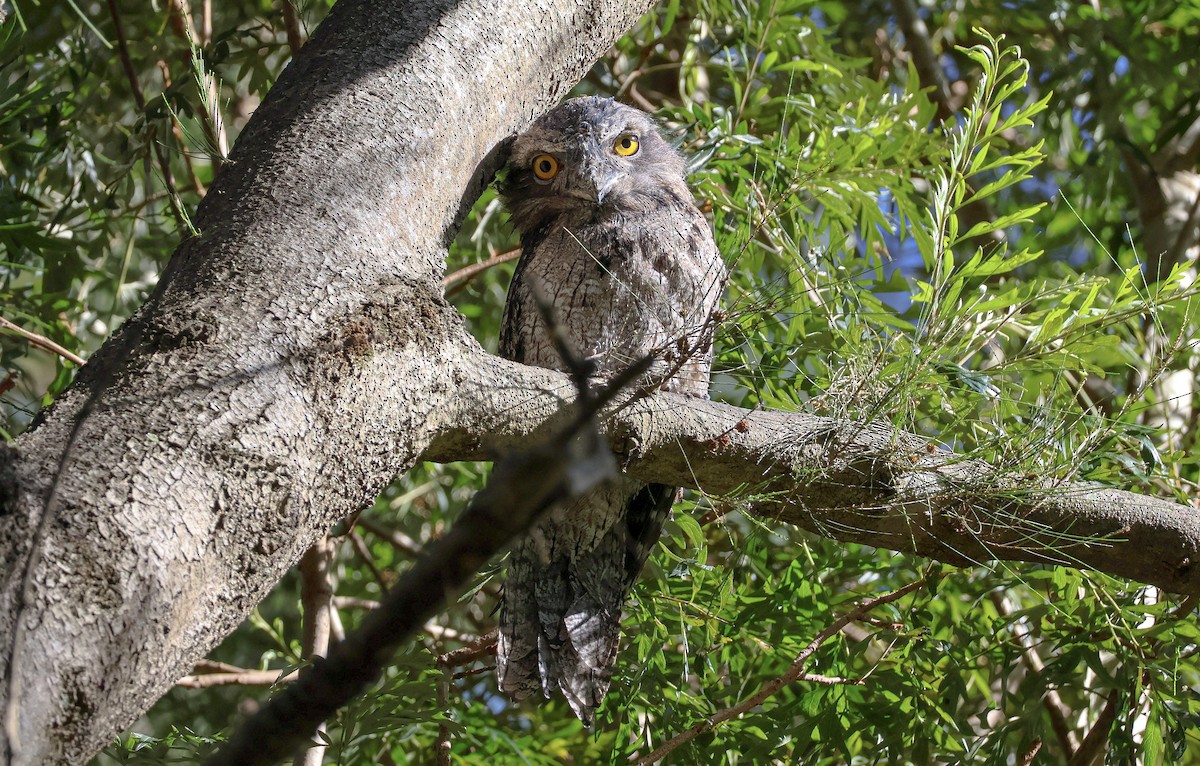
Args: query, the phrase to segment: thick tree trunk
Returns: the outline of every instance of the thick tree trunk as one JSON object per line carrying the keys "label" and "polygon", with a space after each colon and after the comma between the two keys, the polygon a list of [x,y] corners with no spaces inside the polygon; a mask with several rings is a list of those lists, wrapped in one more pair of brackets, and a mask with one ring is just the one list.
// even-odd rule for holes
{"label": "thick tree trunk", "polygon": [[328,525],[369,503],[395,474],[408,468],[461,407],[456,378],[478,349],[440,293],[446,241],[492,171],[486,159],[499,142],[557,101],[649,6],[647,0],[593,0],[370,2],[342,0],[287,69],[238,141],[233,156],[193,220],[200,233],[180,246],[152,299],[89,363],[43,424],[0,455],[0,547],[5,565],[0,597],[0,669],[5,763],[80,764],[149,705],[235,626]]}
{"label": "thick tree trunk", "polygon": [[[388,2],[342,0],[259,108],[194,220],[200,232],[180,247],[152,300],[95,356],[41,426],[0,452],[0,618],[4,764],[79,764],[150,704],[238,622],[331,523],[370,502],[391,477],[419,460],[473,457],[538,431],[572,392],[565,376],[498,360],[479,349],[440,294],[445,243],[489,174],[492,148],[556,100],[650,3],[607,0]],[[954,459],[888,427],[762,412],[656,394],[610,412],[609,438],[641,480],[695,486],[720,494],[746,487],[770,492],[752,507],[835,538],[912,551],[960,564],[991,557],[1079,563],[1188,593],[1200,593],[1200,526],[1190,509],[1122,492],[1050,485],[997,474],[977,462]]]}

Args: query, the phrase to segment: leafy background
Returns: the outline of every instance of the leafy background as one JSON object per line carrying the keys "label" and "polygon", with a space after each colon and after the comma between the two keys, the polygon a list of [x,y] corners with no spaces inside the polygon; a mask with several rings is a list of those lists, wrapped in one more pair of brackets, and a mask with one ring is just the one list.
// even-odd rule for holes
{"label": "leafy background", "polygon": [[[1191,261],[1163,264],[1138,171],[1188,136],[1200,114],[1196,52],[1200,6],[1173,2],[1080,3],[973,0],[919,9],[947,83],[946,99],[931,98],[897,2],[674,0],[648,15],[593,70],[576,92],[612,95],[655,112],[690,160],[690,179],[733,273],[724,302],[712,396],[736,404],[890,422],[954,449],[1039,478],[1101,481],[1186,502],[1196,495],[1195,421],[1160,384],[1195,367]],[[456,763],[624,763],[710,716],[753,697],[856,601],[923,580],[920,589],[835,632],[808,657],[805,677],[670,753],[667,763],[1018,763],[1066,763],[1091,732],[1102,763],[1200,763],[1198,638],[1191,601],[1074,568],[986,563],[960,570],[864,546],[837,544],[748,513],[755,487],[729,499],[691,492],[679,506],[628,607],[618,674],[593,731],[582,728],[559,698],[515,706],[496,693],[490,654],[448,666],[444,658],[494,628],[501,561],[398,655],[384,682],[329,724],[326,764],[430,763],[441,740]],[[241,127],[297,47],[328,10],[325,3],[161,5],[22,2],[13,2],[0,33],[0,317],[86,358],[137,307],[155,282]],[[333,529],[338,614],[350,631],[425,542],[441,533],[487,477],[487,464],[424,465],[397,479],[356,522]],[[173,689],[96,763],[192,762],[272,690],[262,684]],[[511,260],[462,279],[459,270],[513,250],[517,243],[492,191],[484,193],[450,251],[448,294],[483,344],[494,350]],[[13,439],[70,383],[75,365],[12,331],[0,333],[2,434]],[[280,670],[301,664],[299,578],[291,575],[210,658],[246,670]],[[1195,154],[1182,164],[1183,179],[1196,176]]]}

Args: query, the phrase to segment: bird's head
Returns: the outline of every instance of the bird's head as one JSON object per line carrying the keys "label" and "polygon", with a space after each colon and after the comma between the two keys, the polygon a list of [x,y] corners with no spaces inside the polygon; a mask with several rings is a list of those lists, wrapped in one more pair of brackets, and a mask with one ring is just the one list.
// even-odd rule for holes
{"label": "bird's head", "polygon": [[624,205],[646,204],[662,187],[679,188],[684,175],[684,162],[677,152],[662,138],[653,119],[641,110],[602,97],[585,97],[569,100],[540,118],[512,142],[507,174],[501,190],[517,229],[526,233],[553,216],[579,211],[590,214]]}

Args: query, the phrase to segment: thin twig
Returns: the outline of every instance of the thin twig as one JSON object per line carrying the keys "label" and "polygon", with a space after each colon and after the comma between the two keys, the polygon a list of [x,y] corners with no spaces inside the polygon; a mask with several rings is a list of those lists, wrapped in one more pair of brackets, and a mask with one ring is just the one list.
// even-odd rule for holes
{"label": "thin twig", "polygon": [[348,536],[353,546],[360,557],[371,572],[380,589],[381,593],[386,594],[390,588],[384,574],[376,564],[368,546],[360,534],[356,531],[351,531]]}
{"label": "thin twig", "polygon": [[652,112],[656,112],[659,108],[643,95],[635,85],[630,85],[627,93],[629,100],[645,111]]}
{"label": "thin twig", "polygon": [[[804,667],[809,659],[826,641],[840,632],[845,625],[861,619],[869,612],[879,606],[896,601],[928,584],[931,576],[926,576],[899,589],[883,595],[865,600],[821,631],[794,659],[786,672],[764,684],[759,691],[735,705],[717,712],[668,740],[646,756],[635,762],[635,766],[648,766],[661,760],[675,749],[724,722],[742,715],[760,705],[790,684],[805,677]],[[830,680],[820,676],[822,683]],[[837,679],[842,683],[853,683]]]}
{"label": "thin twig", "polygon": [[484,261],[476,263],[453,272],[445,276],[442,281],[442,285],[447,297],[451,296],[465,287],[474,278],[485,271],[495,266],[518,259],[521,253],[519,248],[493,255]]}
{"label": "thin twig", "polygon": [[202,689],[218,686],[236,685],[251,686],[269,686],[279,683],[289,683],[297,678],[297,674],[293,672],[281,677],[281,670],[241,670],[237,672],[225,672],[194,674],[187,675],[177,680],[176,685],[188,688]]}
{"label": "thin twig", "polygon": [[64,358],[78,366],[86,364],[84,359],[44,336],[33,333],[22,328],[8,320],[0,316],[0,326],[17,334],[29,341],[32,345],[55,354]]}
{"label": "thin twig", "polygon": [[368,599],[353,597],[335,596],[333,599],[333,606],[338,609],[359,609],[370,610],[377,609],[380,605],[377,600]]}
{"label": "thin twig", "polygon": [[[332,603],[335,611],[341,609],[357,609],[370,611],[380,608],[381,604],[378,600],[354,597],[333,596]],[[430,621],[422,627],[423,631],[436,641],[466,641],[465,635],[459,631]]]}
{"label": "thin twig", "polygon": [[[220,94],[216,79],[208,70],[204,63],[201,51],[211,37],[211,1],[207,0],[203,2],[201,28],[198,32],[193,21],[188,0],[168,0],[169,18],[174,33],[187,44],[187,50],[180,55],[185,69],[194,71],[197,87],[200,92],[202,109],[197,110],[196,115],[200,121],[210,146],[206,152],[213,163],[215,173],[228,155],[228,138],[220,110]],[[180,139],[180,144],[185,160],[189,160],[190,152]]]}
{"label": "thin twig", "polygon": [[193,674],[196,675],[212,673],[235,673],[246,672],[247,669],[227,663],[206,659],[202,659],[193,664]]}
{"label": "thin twig", "polygon": [[796,680],[800,682],[810,682],[823,685],[851,685],[860,686],[865,685],[866,678],[851,679],[827,676],[820,674],[803,673]]}
{"label": "thin twig", "polygon": [[[448,721],[444,719],[439,725],[435,748],[435,760],[436,766],[450,766],[451,762],[452,743]],[[443,715],[448,719],[450,714],[449,697],[449,690],[452,679],[450,672],[445,671],[437,684],[437,704]]]}
{"label": "thin twig", "polygon": [[496,665],[493,663],[454,673],[453,679],[456,680],[472,677],[495,671]]}
{"label": "thin twig", "polygon": [[331,602],[329,610],[330,644],[332,645],[345,639],[346,632],[336,605]]}
{"label": "thin twig", "polygon": [[734,504],[727,502],[721,502],[719,503],[714,503],[699,520],[699,524],[702,528],[719,520],[738,509]]}
{"label": "thin twig", "polygon": [[[630,73],[624,80],[622,84],[613,94],[613,99],[620,100],[627,89],[632,86],[638,77],[642,76],[646,63],[649,58],[655,51],[655,46],[644,46],[640,54],[638,61],[632,69]],[[610,69],[615,75],[616,66],[621,57],[614,50],[610,65]],[[681,66],[679,63],[674,66]]]}
{"label": "thin twig", "polygon": [[422,547],[417,541],[400,531],[386,526],[365,515],[361,515],[357,521],[357,525],[401,551],[409,555],[418,555]]}
{"label": "thin twig", "polygon": [[1171,612],[1171,617],[1177,620],[1185,617],[1192,612],[1200,601],[1200,597],[1193,594],[1186,597],[1182,603]]}
{"label": "thin twig", "polygon": [[498,637],[498,630],[492,630],[461,648],[438,656],[435,661],[436,666],[446,669],[465,665],[495,653],[495,648]]}
{"label": "thin twig", "polygon": [[[453,673],[451,669],[475,662],[487,656],[495,654],[498,637],[498,631],[494,629],[456,650],[439,655],[435,660],[435,665],[444,671],[437,684],[437,697],[439,708],[447,719],[440,723],[435,748],[436,766],[449,766],[451,762],[452,743],[448,721],[450,716],[450,688],[453,681],[465,675],[461,673]],[[425,629],[429,630],[433,626],[426,624]]]}
{"label": "thin twig", "polygon": [[[180,123],[177,114],[172,110],[171,130],[174,137],[181,150],[181,156],[187,170],[189,180],[197,193],[201,196],[206,195],[207,189],[197,174],[191,156],[191,152],[188,146]],[[163,81],[164,91],[171,88],[173,80],[169,67],[165,60],[159,58],[157,62]]]}

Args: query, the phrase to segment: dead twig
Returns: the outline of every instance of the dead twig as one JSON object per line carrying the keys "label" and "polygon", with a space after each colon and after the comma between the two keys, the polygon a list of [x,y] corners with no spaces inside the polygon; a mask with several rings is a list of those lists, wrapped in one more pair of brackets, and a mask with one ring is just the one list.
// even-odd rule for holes
{"label": "dead twig", "polygon": [[498,638],[498,631],[494,629],[461,648],[438,656],[435,661],[437,666],[445,669],[465,665],[495,653],[495,648]]}
{"label": "dead twig", "polygon": [[269,686],[279,683],[290,683],[298,677],[295,672],[282,676],[280,670],[252,670],[240,669],[235,672],[223,672],[192,674],[187,675],[177,680],[176,685],[188,688],[202,689],[218,686],[238,685],[249,686]]}
{"label": "dead twig", "polygon": [[448,298],[461,290],[478,275],[495,266],[518,259],[521,253],[519,248],[493,255],[484,261],[476,263],[453,272],[445,276],[442,281],[442,285]]}
{"label": "dead twig", "polygon": [[84,359],[46,337],[26,330],[0,316],[0,326],[26,339],[32,345],[57,355],[79,366],[86,364]]}

